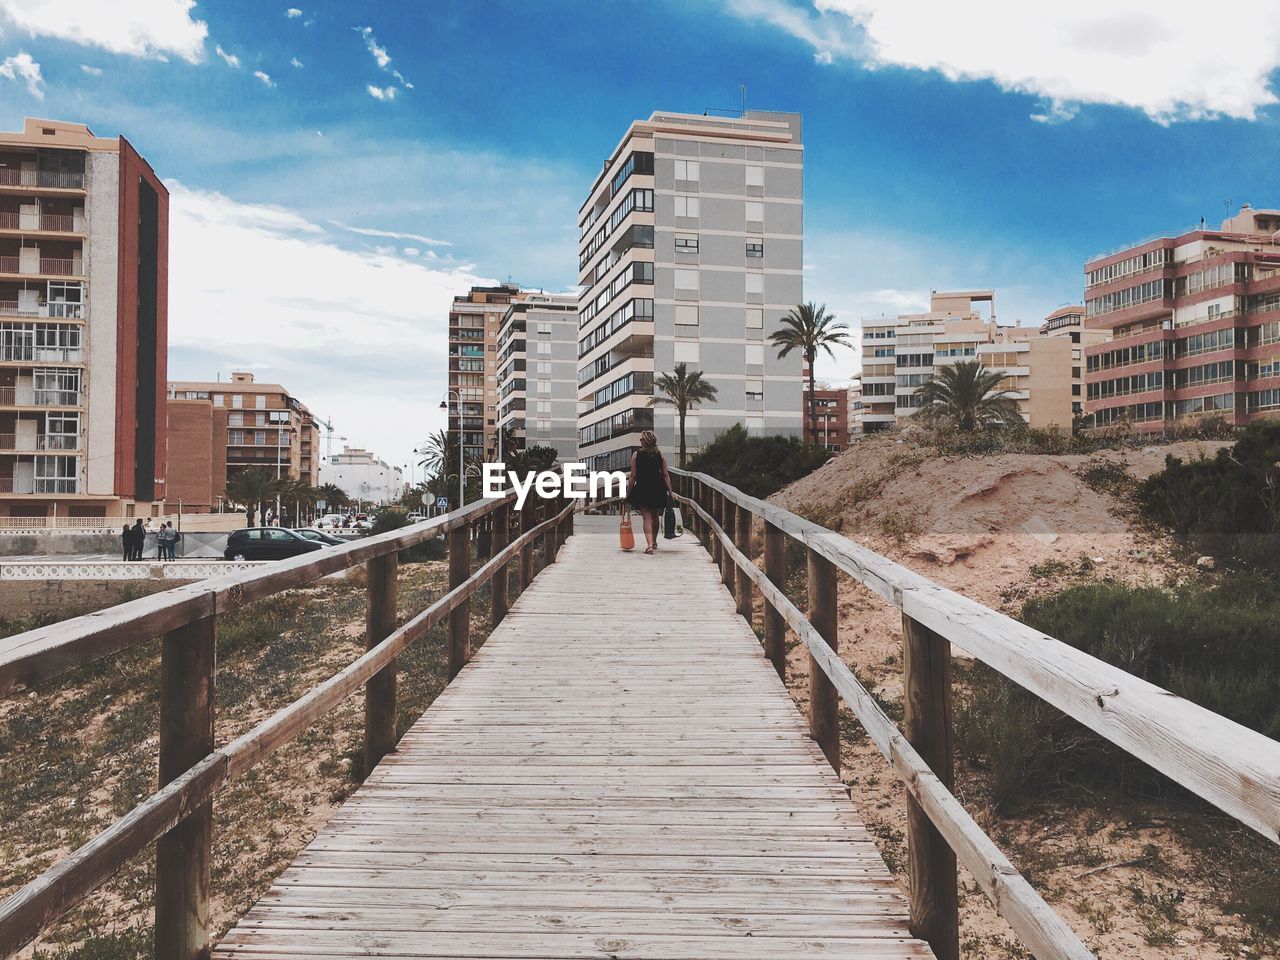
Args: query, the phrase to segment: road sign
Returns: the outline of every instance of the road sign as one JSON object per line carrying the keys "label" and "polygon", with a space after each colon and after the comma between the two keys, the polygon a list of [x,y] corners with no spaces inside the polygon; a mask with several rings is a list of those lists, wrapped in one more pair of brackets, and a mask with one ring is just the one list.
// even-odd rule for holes
{"label": "road sign", "polygon": [[429,506],[432,502],[430,493],[425,492],[420,496],[421,502],[424,506]]}
{"label": "road sign", "polygon": [[436,506],[438,510],[447,511],[448,505],[448,497],[441,496],[436,499]]}

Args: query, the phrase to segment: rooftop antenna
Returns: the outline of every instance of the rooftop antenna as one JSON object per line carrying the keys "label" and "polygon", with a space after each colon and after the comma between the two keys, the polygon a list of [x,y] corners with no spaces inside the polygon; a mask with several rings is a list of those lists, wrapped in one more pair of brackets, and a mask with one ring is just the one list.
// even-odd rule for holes
{"label": "rooftop antenna", "polygon": [[746,91],[747,89],[745,84],[740,82],[738,85],[740,94],[741,104],[741,114],[744,118],[747,112],[746,105]]}

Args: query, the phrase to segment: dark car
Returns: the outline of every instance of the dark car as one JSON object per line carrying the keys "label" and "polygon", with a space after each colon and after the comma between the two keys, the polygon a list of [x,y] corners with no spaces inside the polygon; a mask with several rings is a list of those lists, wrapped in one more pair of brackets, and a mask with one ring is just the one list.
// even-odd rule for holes
{"label": "dark car", "polygon": [[236,530],[229,535],[223,557],[228,560],[272,560],[288,558],[327,548],[327,544],[308,539],[288,529],[276,527],[259,527]]}
{"label": "dark car", "polygon": [[293,532],[309,540],[329,545],[341,545],[347,543],[348,541],[315,528],[294,528]]}

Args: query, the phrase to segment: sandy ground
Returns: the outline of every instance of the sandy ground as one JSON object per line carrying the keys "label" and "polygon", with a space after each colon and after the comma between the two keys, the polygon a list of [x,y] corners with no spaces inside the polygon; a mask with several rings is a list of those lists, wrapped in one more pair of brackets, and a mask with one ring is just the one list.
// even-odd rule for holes
{"label": "sandy ground", "polygon": [[[1007,614],[1016,615],[1027,598],[1092,578],[1131,584],[1164,584],[1205,575],[1179,559],[1161,538],[1130,523],[1123,502],[1087,483],[1081,474],[1102,464],[1122,465],[1130,476],[1141,479],[1161,469],[1168,453],[1187,459],[1213,454],[1221,443],[1197,442],[1076,456],[941,457],[908,437],[870,438],[770,499],[946,586]],[[1097,809],[1049,809],[1023,821],[997,817],[983,802],[981,785],[970,772],[959,771],[957,791],[977,820],[1100,958],[1216,958],[1262,956],[1237,917],[1225,914],[1213,886],[1156,811],[1141,825]],[[902,698],[900,615],[871,593],[843,576],[839,593],[841,654],[879,694],[894,701]],[[844,740],[842,771],[853,798],[898,877],[905,885],[905,795],[886,762],[854,724]],[[962,871],[962,952],[972,958],[1027,956],[969,875]],[[790,648],[788,681],[798,701],[807,706],[807,658],[799,647]]]}

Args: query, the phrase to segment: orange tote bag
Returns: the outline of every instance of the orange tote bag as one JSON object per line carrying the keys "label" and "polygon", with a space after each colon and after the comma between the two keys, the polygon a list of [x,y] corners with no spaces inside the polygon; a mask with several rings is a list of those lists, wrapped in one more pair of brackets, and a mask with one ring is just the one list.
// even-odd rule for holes
{"label": "orange tote bag", "polygon": [[622,550],[627,551],[633,550],[635,546],[635,541],[631,523],[631,514],[629,508],[624,507],[621,514],[620,531],[620,546]]}

